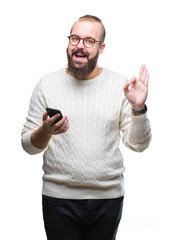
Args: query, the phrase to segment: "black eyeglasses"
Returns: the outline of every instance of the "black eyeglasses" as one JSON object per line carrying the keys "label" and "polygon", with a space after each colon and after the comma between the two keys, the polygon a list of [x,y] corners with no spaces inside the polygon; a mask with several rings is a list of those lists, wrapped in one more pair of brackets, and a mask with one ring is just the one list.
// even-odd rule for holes
{"label": "black eyeglasses", "polygon": [[74,46],[77,46],[82,38],[83,42],[83,43],[85,47],[89,48],[93,46],[96,42],[99,42],[100,44],[104,43],[101,41],[97,41],[93,38],[92,37],[80,38],[79,36],[75,35],[72,35],[68,36],[70,44]]}

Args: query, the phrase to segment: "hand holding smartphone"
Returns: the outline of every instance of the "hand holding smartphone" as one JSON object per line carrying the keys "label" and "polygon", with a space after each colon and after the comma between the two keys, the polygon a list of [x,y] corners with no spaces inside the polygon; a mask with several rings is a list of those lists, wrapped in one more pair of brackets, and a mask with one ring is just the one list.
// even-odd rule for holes
{"label": "hand holding smartphone", "polygon": [[52,108],[46,108],[46,110],[50,118],[57,114],[60,114],[60,117],[56,119],[54,123],[56,123],[62,119],[63,117],[63,116],[60,110]]}

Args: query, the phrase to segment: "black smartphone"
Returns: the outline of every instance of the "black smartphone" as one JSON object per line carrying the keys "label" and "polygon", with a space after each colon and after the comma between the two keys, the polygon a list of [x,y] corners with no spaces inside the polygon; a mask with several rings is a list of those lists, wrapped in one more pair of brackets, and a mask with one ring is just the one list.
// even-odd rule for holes
{"label": "black smartphone", "polygon": [[63,117],[63,116],[60,110],[52,108],[46,108],[46,110],[50,118],[59,113],[60,115],[61,116],[57,119],[56,119],[54,123],[56,123],[62,119]]}

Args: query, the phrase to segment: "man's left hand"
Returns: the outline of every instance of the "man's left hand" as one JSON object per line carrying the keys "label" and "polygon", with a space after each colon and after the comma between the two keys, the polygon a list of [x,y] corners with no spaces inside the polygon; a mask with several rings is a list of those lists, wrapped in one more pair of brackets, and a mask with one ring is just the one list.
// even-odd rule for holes
{"label": "man's left hand", "polygon": [[126,97],[131,104],[133,110],[134,109],[139,111],[143,109],[144,109],[145,102],[147,98],[148,92],[148,87],[149,77],[148,70],[144,64],[141,67],[138,78],[138,81],[136,77],[133,77],[125,84],[124,89],[124,93]]}

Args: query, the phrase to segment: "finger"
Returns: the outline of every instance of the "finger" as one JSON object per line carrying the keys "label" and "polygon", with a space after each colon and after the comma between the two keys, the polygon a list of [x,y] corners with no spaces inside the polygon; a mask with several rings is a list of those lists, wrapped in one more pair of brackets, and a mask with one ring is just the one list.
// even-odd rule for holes
{"label": "finger", "polygon": [[147,86],[148,88],[149,78],[149,74],[147,72],[146,78],[144,83],[146,87]]}
{"label": "finger", "polygon": [[142,65],[139,72],[138,80],[141,81],[143,73],[145,69],[145,64],[142,64]]}
{"label": "finger", "polygon": [[66,118],[66,120],[62,122],[62,123],[59,127],[60,130],[63,130],[67,124],[68,120]]}
{"label": "finger", "polygon": [[60,126],[56,128],[56,132],[57,131],[60,133],[65,132],[66,129],[68,125],[68,119],[66,119],[62,124],[61,126],[60,124]]}
{"label": "finger", "polygon": [[67,119],[67,117],[65,115],[61,120],[54,124],[54,127],[57,129],[61,127]]}
{"label": "finger", "polygon": [[64,132],[66,132],[68,130],[69,126],[69,122],[68,121],[63,131]]}
{"label": "finger", "polygon": [[60,116],[60,114],[58,113],[56,114],[50,118],[50,124],[54,124],[54,123]]}
{"label": "finger", "polygon": [[137,80],[136,77],[133,77],[125,84],[124,89],[125,91],[129,90],[129,87],[134,84],[135,84]]}
{"label": "finger", "polygon": [[145,83],[145,81],[147,74],[148,69],[146,68],[145,67],[141,80],[141,82]]}
{"label": "finger", "polygon": [[43,120],[47,120],[48,119],[48,115],[47,110],[43,115]]}

